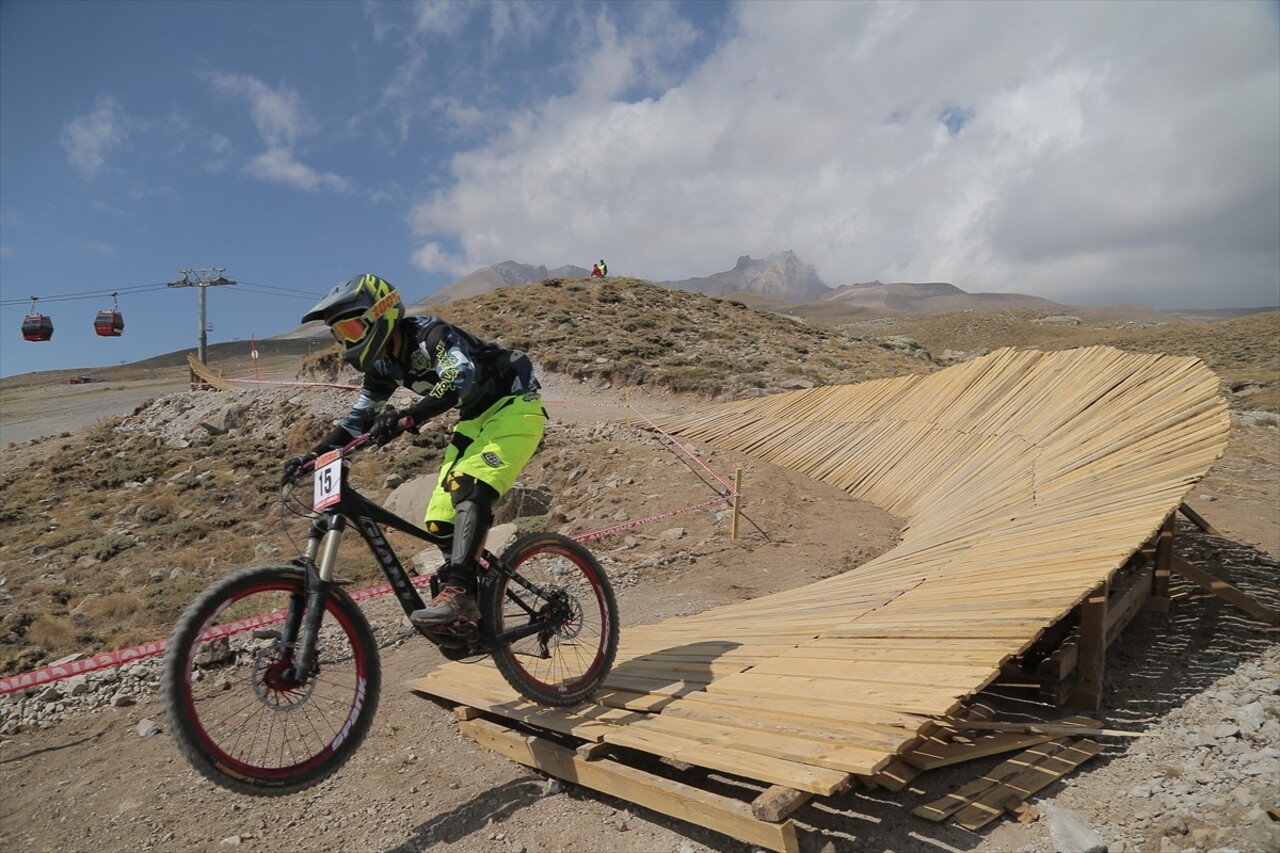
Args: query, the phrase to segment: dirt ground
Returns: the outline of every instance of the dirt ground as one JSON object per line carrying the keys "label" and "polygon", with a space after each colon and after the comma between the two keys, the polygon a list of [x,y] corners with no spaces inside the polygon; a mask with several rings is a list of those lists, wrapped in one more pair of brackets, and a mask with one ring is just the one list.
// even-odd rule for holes
{"label": "dirt ground", "polygon": [[[192,850],[457,851],[461,853],[576,851],[623,853],[747,853],[749,845],[537,773],[480,748],[458,731],[452,712],[403,687],[442,662],[435,649],[401,628],[393,602],[381,598],[367,606],[371,619],[397,638],[383,650],[384,693],[371,736],[344,769],[316,788],[284,799],[260,799],[229,793],[205,781],[188,767],[164,732],[144,738],[137,732],[141,720],[163,721],[156,696],[143,696],[134,706],[101,708],[44,729],[29,728],[0,742],[0,849],[17,851]],[[745,519],[740,540],[730,540],[724,509],[685,514],[593,544],[617,586],[624,629],[780,590],[846,570],[893,546],[899,521],[826,485],[739,455],[710,451],[704,457],[718,472],[744,471]],[[1184,752],[1178,717],[1242,668],[1276,667],[1275,637],[1213,598],[1181,586],[1174,615],[1142,614],[1109,654],[1103,717],[1118,727],[1149,730],[1149,738],[1107,741],[1107,755],[1039,794],[1034,804],[1067,803],[1110,841],[1135,837],[1126,795]],[[698,503],[713,494],[696,467],[657,437],[637,437],[608,423],[627,413],[620,394],[566,381],[547,388],[554,420],[540,466],[585,464],[596,488],[574,498],[591,509],[569,520],[579,530]],[[1223,576],[1277,607],[1280,551],[1280,434],[1274,424],[1239,422],[1228,453],[1189,500],[1230,542],[1187,533],[1187,541]],[[1028,851],[1053,849],[1043,820],[1024,825],[1009,820],[979,834],[914,818],[910,811],[992,766],[978,762],[924,775],[902,793],[855,791],[805,807],[796,815],[807,847],[855,851]],[[1112,853],[1193,849],[1189,833],[1179,833],[1173,848],[1154,835],[1112,845]],[[141,388],[119,387],[94,409],[97,417],[131,409]],[[56,425],[16,419],[26,438],[77,428],[55,407]],[[693,404],[667,396],[630,397],[644,411]],[[1237,812],[1201,805],[1206,821],[1237,821]],[[1015,706],[1024,701],[995,693],[990,700]],[[5,442],[15,438],[6,412]],[[708,787],[734,783],[710,778]]]}

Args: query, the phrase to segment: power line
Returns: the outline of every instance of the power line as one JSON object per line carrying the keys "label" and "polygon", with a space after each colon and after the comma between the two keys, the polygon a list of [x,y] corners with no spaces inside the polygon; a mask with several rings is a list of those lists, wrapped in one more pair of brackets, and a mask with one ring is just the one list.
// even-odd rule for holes
{"label": "power line", "polygon": [[[104,299],[116,293],[125,294],[132,294],[164,289],[168,286],[164,283],[148,285],[143,285],[105,289],[97,291],[87,291],[76,293],[36,297],[41,303],[55,302],[80,301],[94,299]],[[0,305],[19,305],[30,301],[30,297],[0,300]]]}
{"label": "power line", "polygon": [[[168,289],[171,285],[165,282],[153,284],[108,288],[100,290],[76,292],[37,297],[40,303],[71,302],[106,298],[116,294],[135,294]],[[320,297],[316,292],[249,282],[236,282],[246,291],[268,295],[317,301]],[[30,297],[22,298],[0,299],[0,306],[24,305],[30,301]]]}
{"label": "power line", "polygon": [[239,285],[244,286],[248,285],[255,287],[278,291],[285,293],[290,293],[314,299],[318,297],[314,291],[308,291],[252,282],[246,282],[241,280]]}

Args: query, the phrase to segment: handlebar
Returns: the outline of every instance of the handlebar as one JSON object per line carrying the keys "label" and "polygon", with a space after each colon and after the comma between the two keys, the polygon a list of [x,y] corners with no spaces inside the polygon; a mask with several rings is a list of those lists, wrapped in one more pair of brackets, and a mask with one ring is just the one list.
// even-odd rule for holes
{"label": "handlebar", "polygon": [[[341,457],[345,457],[372,441],[370,434],[366,433],[356,437],[346,444],[339,448],[335,448]],[[286,480],[286,484],[296,484],[302,479],[303,475],[314,472],[319,457],[314,455],[312,459],[305,460],[297,469],[295,473]]]}

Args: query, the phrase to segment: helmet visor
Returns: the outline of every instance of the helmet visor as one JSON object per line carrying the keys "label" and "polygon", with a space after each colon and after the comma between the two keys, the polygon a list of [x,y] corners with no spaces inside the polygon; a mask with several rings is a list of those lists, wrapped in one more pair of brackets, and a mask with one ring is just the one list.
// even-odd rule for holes
{"label": "helmet visor", "polygon": [[364,316],[336,320],[330,327],[333,334],[340,342],[354,344],[362,340],[367,333],[369,325]]}

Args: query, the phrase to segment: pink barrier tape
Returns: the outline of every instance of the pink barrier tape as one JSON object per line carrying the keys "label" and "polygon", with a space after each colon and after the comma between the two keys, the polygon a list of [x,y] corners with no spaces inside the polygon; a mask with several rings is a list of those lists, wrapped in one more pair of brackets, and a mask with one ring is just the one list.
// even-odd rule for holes
{"label": "pink barrier tape", "polygon": [[262,380],[255,378],[240,378],[220,377],[220,381],[256,385],[267,385],[301,387],[319,387],[349,390],[359,390],[360,386],[354,385],[334,383],[310,382],[275,380]]}
{"label": "pink barrier tape", "polygon": [[[0,695],[38,687],[78,675],[145,659],[163,653],[167,646],[167,640],[157,640],[126,649],[96,655],[64,664],[58,664],[30,672],[0,679]],[[705,508],[738,496],[730,482],[716,472],[689,447],[662,430],[634,406],[626,406],[649,423],[652,428],[693,459],[728,490],[727,494],[716,496],[697,504],[596,530],[571,536],[576,541],[585,543],[662,520]],[[281,620],[285,611],[279,610],[213,628],[201,638],[201,642],[232,635]],[[356,602],[380,597],[393,591],[389,583],[352,592],[351,596]],[[412,583],[418,587],[429,582],[431,574],[411,578]],[[625,407],[609,403],[584,403],[589,405]],[[323,383],[271,383],[276,384],[323,385]],[[326,387],[353,388],[339,385]],[[231,379],[226,381],[256,381]]]}
{"label": "pink barrier tape", "polygon": [[729,496],[716,496],[701,503],[636,520],[624,522],[592,532],[574,535],[570,537],[579,542],[587,542],[602,538],[625,530],[632,529],[661,520],[697,510],[722,502],[733,497]]}
{"label": "pink barrier tape", "polygon": [[159,640],[146,643],[126,649],[97,655],[63,664],[58,664],[27,673],[0,679],[0,696],[20,690],[37,687],[77,675],[117,666],[151,657],[163,652],[167,646],[167,640]]}
{"label": "pink barrier tape", "polygon": [[[164,653],[167,647],[167,640],[158,640],[121,650],[100,654],[63,664],[59,664],[22,674],[0,679],[0,695],[42,686],[71,677],[142,660]],[[284,617],[285,611],[281,609],[212,628],[201,637],[202,642],[230,636],[279,621]],[[378,597],[393,591],[389,583],[356,591],[351,594],[353,600],[360,601]],[[431,574],[411,578],[413,585],[420,586],[429,582]]]}
{"label": "pink barrier tape", "polygon": [[647,422],[650,427],[667,439],[674,445],[679,448],[695,461],[715,479],[728,489],[730,498],[737,496],[731,483],[716,472],[705,462],[687,445],[681,443],[676,438],[660,428],[647,416],[633,406],[628,406],[632,411]]}

